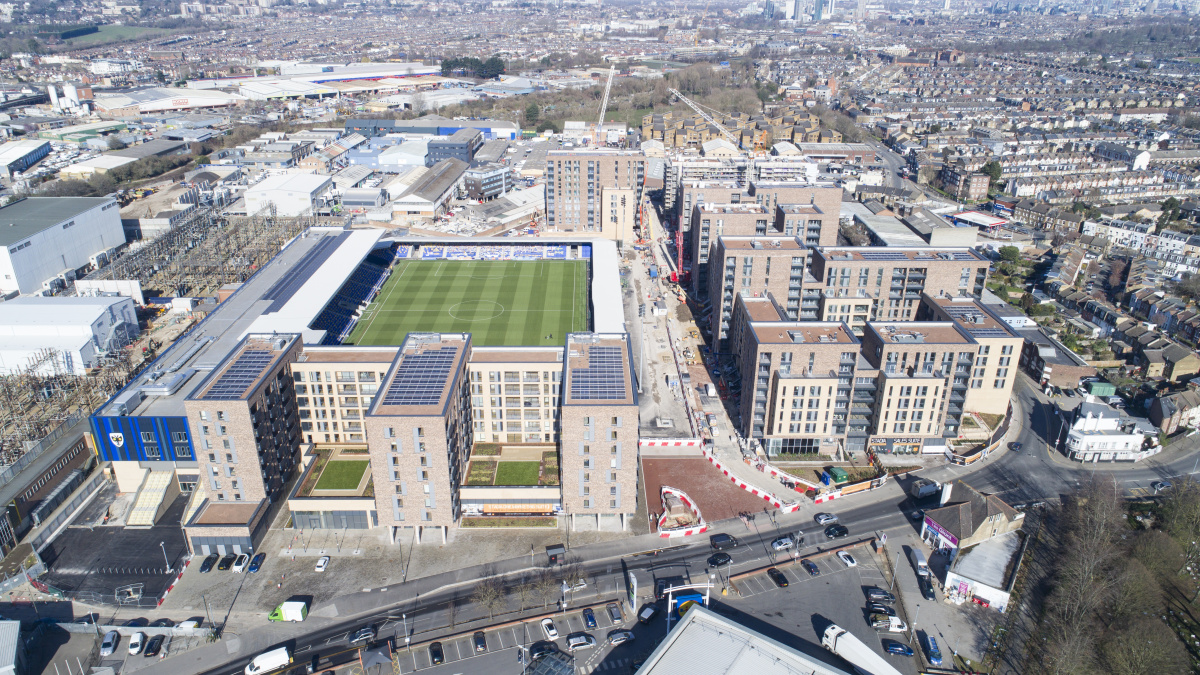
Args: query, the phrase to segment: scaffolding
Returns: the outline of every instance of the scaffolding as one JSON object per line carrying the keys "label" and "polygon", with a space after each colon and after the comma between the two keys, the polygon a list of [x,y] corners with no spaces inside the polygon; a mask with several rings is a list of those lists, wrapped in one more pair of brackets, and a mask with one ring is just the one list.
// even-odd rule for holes
{"label": "scaffolding", "polygon": [[110,265],[89,275],[87,279],[139,280],[146,295],[161,295],[167,297],[211,297],[223,285],[243,282],[278,253],[282,246],[308,228],[320,224],[317,216],[277,217],[271,207],[249,217],[226,216],[207,208],[199,208],[181,224],[145,246],[119,258]]}

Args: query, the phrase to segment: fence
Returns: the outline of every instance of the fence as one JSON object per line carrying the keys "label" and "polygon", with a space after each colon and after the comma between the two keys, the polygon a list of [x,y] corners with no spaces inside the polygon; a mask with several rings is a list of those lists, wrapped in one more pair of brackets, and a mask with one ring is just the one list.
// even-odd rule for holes
{"label": "fence", "polygon": [[962,466],[970,465],[989,456],[991,452],[999,448],[1010,427],[1013,410],[1011,403],[1004,419],[990,438],[987,445],[974,451],[969,454],[959,455],[955,453],[947,445],[946,456],[950,463]]}

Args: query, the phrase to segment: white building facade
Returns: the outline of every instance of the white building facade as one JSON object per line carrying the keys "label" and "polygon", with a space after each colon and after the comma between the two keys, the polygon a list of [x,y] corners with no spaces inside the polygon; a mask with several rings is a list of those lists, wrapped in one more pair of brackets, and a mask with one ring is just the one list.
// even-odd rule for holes
{"label": "white building facade", "polygon": [[114,296],[98,297],[24,297],[0,304],[0,373],[15,374],[28,370],[41,375],[70,374],[83,375],[87,369],[97,366],[104,354],[119,351],[135,340],[139,332],[135,304],[131,298]]}
{"label": "white building facade", "polygon": [[35,294],[64,285],[68,278],[73,279],[76,271],[89,265],[98,266],[105,264],[111,251],[126,241],[120,218],[118,202],[112,197],[95,198],[75,197],[71,198],[28,198],[0,208],[0,292],[7,293]]}

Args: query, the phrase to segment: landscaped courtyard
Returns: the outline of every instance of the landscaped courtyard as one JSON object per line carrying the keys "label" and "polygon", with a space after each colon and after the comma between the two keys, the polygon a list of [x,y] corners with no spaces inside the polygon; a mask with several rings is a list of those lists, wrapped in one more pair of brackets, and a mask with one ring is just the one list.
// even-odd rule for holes
{"label": "landscaped courtyard", "polygon": [[479,444],[473,451],[467,470],[466,486],[522,486],[559,485],[557,451],[549,444],[509,446],[501,446],[493,444]]}

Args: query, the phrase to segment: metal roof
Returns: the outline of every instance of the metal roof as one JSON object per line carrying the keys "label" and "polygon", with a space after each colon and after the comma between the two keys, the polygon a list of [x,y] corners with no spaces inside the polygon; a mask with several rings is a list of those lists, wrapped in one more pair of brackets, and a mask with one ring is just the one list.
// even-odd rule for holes
{"label": "metal roof", "polygon": [[18,662],[18,653],[20,626],[20,621],[0,621],[0,670],[5,670],[11,668],[15,669]]}
{"label": "metal roof", "polygon": [[8,246],[21,241],[33,235],[60,224],[89,210],[114,200],[108,197],[67,197],[45,198],[31,197],[0,208],[0,246]]}

